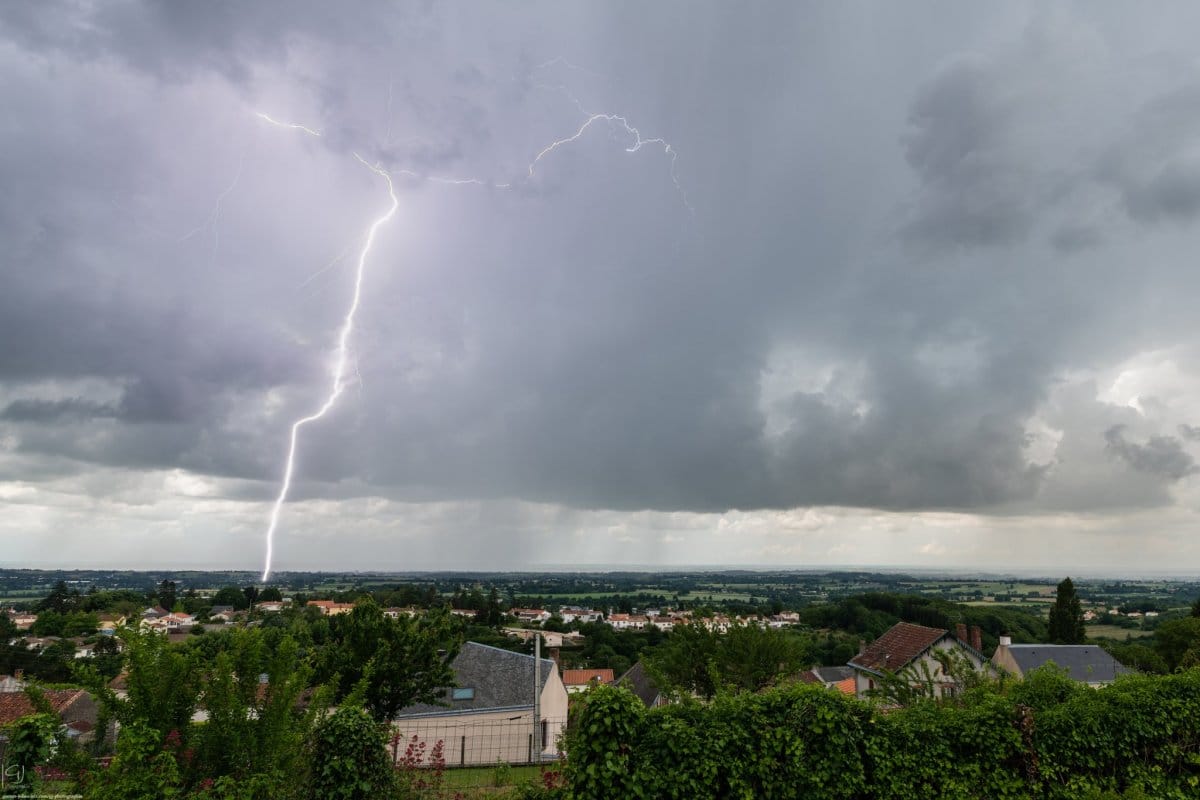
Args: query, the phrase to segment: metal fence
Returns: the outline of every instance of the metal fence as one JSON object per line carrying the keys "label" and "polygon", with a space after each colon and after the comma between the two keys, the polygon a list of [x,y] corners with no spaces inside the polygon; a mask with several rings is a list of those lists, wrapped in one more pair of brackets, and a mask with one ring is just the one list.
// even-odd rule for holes
{"label": "metal fence", "polygon": [[501,763],[511,765],[541,764],[555,761],[561,756],[561,741],[566,725],[566,718],[543,718],[535,728],[530,712],[508,714],[495,713],[402,718],[394,722],[391,744],[393,760],[397,765],[418,768],[439,764],[444,768],[491,766]]}
{"label": "metal fence", "polygon": [[566,718],[543,718],[535,729],[531,712],[524,712],[414,717],[395,721],[390,746],[396,769],[403,782],[418,793],[427,797],[485,797],[493,790],[527,784],[549,786],[560,780],[561,741],[566,725]]}

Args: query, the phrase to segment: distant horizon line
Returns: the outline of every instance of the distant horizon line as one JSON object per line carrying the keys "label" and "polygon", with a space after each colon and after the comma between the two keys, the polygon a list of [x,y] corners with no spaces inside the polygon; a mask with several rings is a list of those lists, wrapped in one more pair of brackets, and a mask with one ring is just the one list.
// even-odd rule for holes
{"label": "distant horizon line", "polygon": [[[320,568],[278,568],[272,571],[276,576],[297,573],[397,576],[449,574],[479,574],[484,575],[544,573],[561,574],[613,573],[736,572],[775,573],[869,573],[950,578],[990,577],[1039,578],[1055,580],[1066,576],[1091,579],[1143,579],[1200,580],[1200,569],[1153,569],[1141,568],[1122,571],[1115,567],[1073,569],[1001,565],[933,567],[926,565],[857,564],[807,565],[753,564],[627,564],[599,562],[572,564],[532,564],[520,567],[490,568],[466,567],[417,567],[408,569]],[[42,572],[117,572],[150,573],[201,572],[259,573],[255,567],[215,565],[176,567],[144,567],[37,565],[0,564],[0,569]]]}

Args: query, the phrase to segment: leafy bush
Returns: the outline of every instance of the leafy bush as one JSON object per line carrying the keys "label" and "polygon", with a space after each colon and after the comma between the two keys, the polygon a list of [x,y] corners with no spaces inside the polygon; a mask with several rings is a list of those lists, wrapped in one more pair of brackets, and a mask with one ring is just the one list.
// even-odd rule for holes
{"label": "leafy bush", "polygon": [[361,708],[342,706],[319,724],[315,733],[311,767],[311,793],[314,800],[371,800],[387,796],[394,788],[393,770],[386,746],[387,737],[383,729]]}
{"label": "leafy bush", "polygon": [[1169,676],[1128,676],[1103,689],[1090,689],[1053,670],[1044,670],[1021,682],[975,688],[954,702],[919,701],[907,708],[886,710],[816,686],[796,686],[755,694],[720,696],[711,704],[690,703],[648,711],[622,688],[600,687],[587,694],[568,737],[567,779],[570,796],[583,800],[612,797],[695,798],[1030,798],[1190,798],[1200,796],[1200,669]]}

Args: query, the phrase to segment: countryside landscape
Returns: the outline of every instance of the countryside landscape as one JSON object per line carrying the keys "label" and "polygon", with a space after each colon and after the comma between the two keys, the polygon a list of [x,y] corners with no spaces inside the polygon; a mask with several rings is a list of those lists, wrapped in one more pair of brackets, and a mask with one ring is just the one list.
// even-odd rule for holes
{"label": "countryside landscape", "polygon": [[1200,536],[1200,4],[928,0],[564,2],[560,0],[2,0],[0,25],[0,800],[1192,800],[1200,797]]}

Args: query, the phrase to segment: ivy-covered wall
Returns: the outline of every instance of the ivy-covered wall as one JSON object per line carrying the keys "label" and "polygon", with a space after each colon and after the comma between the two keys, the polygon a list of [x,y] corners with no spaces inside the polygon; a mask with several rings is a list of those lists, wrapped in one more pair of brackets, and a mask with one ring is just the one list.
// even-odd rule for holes
{"label": "ivy-covered wall", "polygon": [[1169,676],[1131,676],[1099,691],[1077,684],[1051,669],[1039,671],[1025,681],[976,688],[954,704],[928,702],[886,711],[821,687],[803,686],[719,698],[711,704],[692,704],[647,710],[624,689],[600,687],[590,692],[579,709],[567,743],[569,795],[582,800],[605,798],[896,798],[991,798],[1097,798],[1200,798],[1200,673],[1199,669]]}

